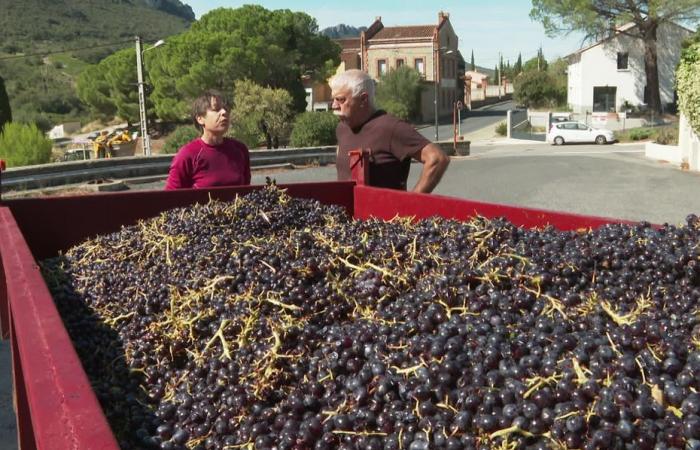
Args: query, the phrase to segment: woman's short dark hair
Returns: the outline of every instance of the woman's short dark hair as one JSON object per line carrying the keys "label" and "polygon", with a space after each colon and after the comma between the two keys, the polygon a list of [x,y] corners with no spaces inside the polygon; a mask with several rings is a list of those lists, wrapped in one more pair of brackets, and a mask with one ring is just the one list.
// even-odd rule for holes
{"label": "woman's short dark hair", "polygon": [[207,90],[194,100],[192,110],[192,118],[194,125],[201,134],[203,131],[203,127],[198,123],[197,118],[200,117],[205,116],[207,111],[211,108],[212,100],[216,100],[219,105],[223,105],[227,109],[229,108],[227,100],[220,92],[213,90]]}

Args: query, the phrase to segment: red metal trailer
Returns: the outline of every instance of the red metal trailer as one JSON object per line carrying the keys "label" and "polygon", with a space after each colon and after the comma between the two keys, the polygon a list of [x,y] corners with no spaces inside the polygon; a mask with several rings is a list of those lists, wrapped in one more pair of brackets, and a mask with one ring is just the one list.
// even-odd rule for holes
{"label": "red metal trailer", "polygon": [[[0,204],[0,314],[3,336],[11,340],[19,442],[22,449],[114,449],[118,446],[37,266],[37,261],[57,254],[91,236],[115,231],[140,219],[154,216],[165,210],[198,202],[205,203],[211,198],[225,200],[260,187],[242,187],[175,191],[152,191],[14,200]],[[424,218],[437,215],[448,218],[466,219],[477,214],[486,217],[504,216],[515,224],[527,227],[550,225],[563,230],[597,227],[617,220],[484,203],[433,195],[416,194],[368,187],[349,182],[286,185],[290,196],[317,199],[323,203],[342,205],[350,214],[359,219],[374,217],[389,219],[397,215]]]}

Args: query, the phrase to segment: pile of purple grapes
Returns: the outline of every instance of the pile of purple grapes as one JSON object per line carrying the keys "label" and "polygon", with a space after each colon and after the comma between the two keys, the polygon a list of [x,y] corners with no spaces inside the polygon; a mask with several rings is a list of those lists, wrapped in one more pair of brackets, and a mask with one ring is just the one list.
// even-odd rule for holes
{"label": "pile of purple grapes", "polygon": [[341,208],[290,197],[274,186],[225,202],[216,201],[172,210],[115,233],[93,238],[42,264],[45,278],[105,413],[123,449],[318,449],[414,450],[429,449],[700,449],[700,219],[691,215],[683,226],[609,225],[593,230],[562,232],[552,228],[522,229],[502,219],[475,218],[467,223],[438,218],[353,221]]}

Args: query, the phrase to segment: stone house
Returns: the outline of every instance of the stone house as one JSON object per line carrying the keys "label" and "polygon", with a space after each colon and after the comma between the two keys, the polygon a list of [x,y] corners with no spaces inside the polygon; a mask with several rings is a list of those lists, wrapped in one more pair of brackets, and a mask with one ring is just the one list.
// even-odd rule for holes
{"label": "stone house", "polygon": [[385,27],[379,16],[375,21],[360,37],[360,52],[362,68],[377,80],[390,70],[407,64],[417,70],[425,81],[425,87],[421,95],[421,120],[427,122],[435,119],[435,101],[437,100],[438,116],[448,116],[452,114],[454,103],[463,98],[463,89],[460,80],[463,75],[464,61],[458,50],[458,38],[450,22],[449,14],[440,11],[437,23],[433,25],[424,25]]}

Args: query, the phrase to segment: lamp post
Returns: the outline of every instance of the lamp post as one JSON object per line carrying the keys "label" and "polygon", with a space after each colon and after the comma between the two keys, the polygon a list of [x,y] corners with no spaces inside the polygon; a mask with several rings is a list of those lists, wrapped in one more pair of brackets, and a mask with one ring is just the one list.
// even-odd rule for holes
{"label": "lamp post", "polygon": [[[446,50],[448,47],[438,47],[435,51],[433,63],[434,87],[434,104],[435,126],[435,141],[437,142],[439,139],[439,124],[438,101],[438,87],[439,83],[438,76],[438,62],[441,49],[442,50]],[[453,50],[447,50],[445,53],[445,55],[453,53]]]}
{"label": "lamp post", "polygon": [[147,130],[147,122],[143,70],[143,53],[147,51],[162,45],[166,42],[159,40],[152,46],[142,51],[141,37],[137,36],[135,38],[136,46],[137,68],[137,78],[139,102],[140,126],[143,143],[144,156],[150,156],[151,152],[150,141]]}

